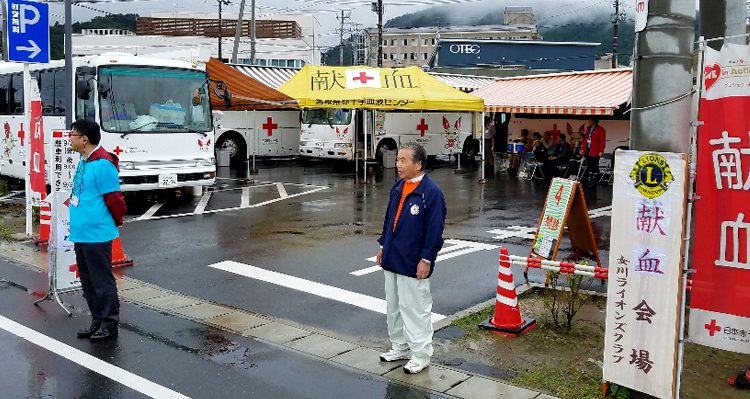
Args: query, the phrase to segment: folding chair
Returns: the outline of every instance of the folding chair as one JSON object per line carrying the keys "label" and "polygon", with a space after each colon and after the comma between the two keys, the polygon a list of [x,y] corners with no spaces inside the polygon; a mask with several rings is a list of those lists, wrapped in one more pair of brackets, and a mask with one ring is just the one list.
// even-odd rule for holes
{"label": "folding chair", "polygon": [[600,166],[600,176],[599,181],[600,183],[606,181],[610,185],[613,181],[613,155],[610,153],[604,153],[601,159]]}
{"label": "folding chair", "polygon": [[543,164],[537,160],[533,152],[529,152],[524,155],[525,164],[523,169],[525,173],[522,178],[526,180],[543,179],[545,178],[542,168]]}

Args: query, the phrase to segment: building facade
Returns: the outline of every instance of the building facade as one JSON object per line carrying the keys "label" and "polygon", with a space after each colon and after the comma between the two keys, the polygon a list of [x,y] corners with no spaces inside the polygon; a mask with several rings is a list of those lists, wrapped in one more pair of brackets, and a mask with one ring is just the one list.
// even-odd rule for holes
{"label": "building facade", "polygon": [[[401,28],[387,28],[383,30],[383,67],[391,67],[422,66],[426,65],[432,56],[439,41],[446,39],[482,39],[505,40],[540,40],[541,38],[535,25],[492,25],[486,26],[429,27],[405,29]],[[369,36],[368,65],[377,67],[378,41],[378,34],[376,29],[371,29],[367,31]]]}

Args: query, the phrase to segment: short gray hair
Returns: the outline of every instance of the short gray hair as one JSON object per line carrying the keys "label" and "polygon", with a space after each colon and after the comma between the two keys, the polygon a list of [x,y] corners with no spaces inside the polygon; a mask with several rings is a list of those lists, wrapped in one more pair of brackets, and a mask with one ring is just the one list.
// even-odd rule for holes
{"label": "short gray hair", "polygon": [[400,145],[399,149],[407,149],[412,150],[412,161],[416,163],[417,162],[421,162],[423,172],[425,168],[427,160],[427,154],[425,148],[417,142],[405,142]]}

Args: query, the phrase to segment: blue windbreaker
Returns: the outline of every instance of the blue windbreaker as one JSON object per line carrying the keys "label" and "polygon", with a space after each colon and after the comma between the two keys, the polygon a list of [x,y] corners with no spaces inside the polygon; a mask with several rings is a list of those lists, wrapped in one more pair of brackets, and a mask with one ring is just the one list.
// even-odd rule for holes
{"label": "blue windbreaker", "polygon": [[418,264],[422,259],[429,260],[431,264],[429,278],[434,270],[434,263],[438,253],[443,245],[443,234],[446,215],[446,208],[444,196],[439,187],[425,175],[415,189],[405,199],[400,217],[394,231],[393,226],[404,183],[403,178],[395,183],[391,190],[382,233],[378,241],[382,247],[382,254],[381,267],[386,270],[406,276],[415,277]]}

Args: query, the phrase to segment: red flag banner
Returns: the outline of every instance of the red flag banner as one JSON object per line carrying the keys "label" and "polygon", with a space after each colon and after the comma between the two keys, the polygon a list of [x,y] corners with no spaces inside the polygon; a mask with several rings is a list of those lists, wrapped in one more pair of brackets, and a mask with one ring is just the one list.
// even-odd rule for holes
{"label": "red flag banner", "polygon": [[41,101],[37,99],[32,99],[31,104],[30,129],[29,149],[30,148],[28,161],[30,166],[30,187],[35,197],[37,194],[42,201],[46,198],[45,156],[44,147],[44,136],[42,106]]}
{"label": "red flag banner", "polygon": [[718,51],[710,48],[706,50],[703,74],[704,91],[700,104],[700,119],[705,123],[699,130],[696,186],[695,223],[693,250],[693,268],[690,321],[689,334],[691,341],[713,347],[743,353],[750,353],[750,205],[750,103],[750,47],[730,44]]}

